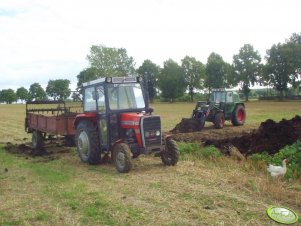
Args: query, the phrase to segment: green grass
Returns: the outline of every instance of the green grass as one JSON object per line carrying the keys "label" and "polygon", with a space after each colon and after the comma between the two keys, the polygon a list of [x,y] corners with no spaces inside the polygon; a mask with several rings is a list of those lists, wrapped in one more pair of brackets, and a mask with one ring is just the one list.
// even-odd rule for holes
{"label": "green grass", "polygon": [[[19,156],[7,153],[0,144],[0,225],[203,225],[270,225],[274,223],[265,214],[266,209],[271,205],[281,205],[289,207],[300,214],[301,197],[300,180],[272,180],[260,162],[256,163],[249,161],[243,163],[234,161],[223,156],[216,156],[216,149],[212,147],[203,149],[196,143],[179,143],[181,153],[180,160],[177,166],[171,167],[164,166],[159,158],[147,157],[142,156],[133,160],[133,170],[128,174],[118,174],[113,165],[103,165],[91,166],[81,163],[73,148],[70,153],[66,153],[51,161],[47,161],[42,157],[31,157]],[[247,125],[257,125],[268,118],[278,121],[284,117],[288,119],[300,113],[301,102],[257,102],[247,102]],[[7,128],[0,131],[0,142],[24,142],[23,138],[30,138],[24,131],[23,125],[24,115],[24,105],[0,105],[1,128]],[[156,103],[151,106],[155,109],[155,114],[161,115],[162,119],[163,130],[167,131],[171,129],[184,117],[190,117],[194,103]]]}

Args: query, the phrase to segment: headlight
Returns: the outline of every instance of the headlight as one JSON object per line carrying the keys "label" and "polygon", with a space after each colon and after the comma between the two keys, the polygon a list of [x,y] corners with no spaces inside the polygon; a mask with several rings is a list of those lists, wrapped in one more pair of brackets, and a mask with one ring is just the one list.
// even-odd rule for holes
{"label": "headlight", "polygon": [[150,135],[150,133],[149,132],[145,132],[145,136],[147,139]]}
{"label": "headlight", "polygon": [[156,132],[156,136],[160,136],[161,134],[161,133],[158,129]]}

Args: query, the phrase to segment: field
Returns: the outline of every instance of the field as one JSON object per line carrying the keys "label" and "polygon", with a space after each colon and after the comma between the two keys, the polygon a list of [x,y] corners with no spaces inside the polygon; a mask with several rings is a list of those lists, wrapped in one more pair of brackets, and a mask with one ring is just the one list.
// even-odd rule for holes
{"label": "field", "polygon": [[[250,161],[238,162],[228,157],[216,158],[207,158],[202,155],[181,154],[181,159],[175,167],[166,167],[162,164],[160,159],[149,156],[141,156],[133,161],[134,165],[133,170],[128,174],[119,174],[111,164],[92,166],[81,163],[74,148],[56,147],[50,147],[54,154],[50,156],[36,157],[7,153],[3,148],[7,142],[20,143],[30,142],[30,136],[24,132],[24,121],[25,105],[0,105],[0,208],[0,225],[278,225],[267,217],[266,210],[270,205],[282,205],[290,208],[301,214],[301,180],[290,181],[283,179],[272,179],[266,171],[265,165],[261,164],[256,165]],[[245,126],[232,128],[229,122],[224,130],[228,133],[244,133],[256,128],[268,118],[279,121],[283,118],[289,119],[301,113],[301,102],[250,102],[246,104],[247,110],[247,122]],[[183,117],[190,117],[194,104],[190,103],[156,103],[151,106],[155,109],[155,114],[161,115],[163,130],[167,132],[173,128]],[[216,132],[208,122],[205,129],[208,134]],[[179,143],[180,147],[185,147],[185,143]],[[204,150],[201,146],[199,152]]]}

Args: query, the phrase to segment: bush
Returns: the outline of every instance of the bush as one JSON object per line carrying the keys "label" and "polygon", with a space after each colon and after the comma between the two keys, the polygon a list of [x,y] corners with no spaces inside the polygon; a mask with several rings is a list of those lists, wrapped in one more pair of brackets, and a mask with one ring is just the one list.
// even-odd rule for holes
{"label": "bush", "polygon": [[180,152],[180,155],[184,158],[190,156],[196,159],[206,158],[207,159],[215,160],[219,158],[224,155],[214,146],[201,147],[199,144],[195,143],[178,143]]}
{"label": "bush", "polygon": [[297,141],[297,142],[291,145],[286,146],[273,156],[270,156],[265,152],[254,154],[248,158],[257,163],[260,161],[265,161],[268,165],[269,163],[275,165],[281,165],[283,160],[286,159],[289,161],[287,173],[286,172],[285,178],[290,179],[297,178],[301,178],[301,141]]}

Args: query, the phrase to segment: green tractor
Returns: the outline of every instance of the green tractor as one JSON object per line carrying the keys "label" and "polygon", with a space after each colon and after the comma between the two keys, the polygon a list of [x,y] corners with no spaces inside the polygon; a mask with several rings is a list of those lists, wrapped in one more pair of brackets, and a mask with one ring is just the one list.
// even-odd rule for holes
{"label": "green tractor", "polygon": [[209,101],[205,102],[200,101],[196,103],[196,106],[192,114],[192,118],[196,120],[200,123],[200,128],[203,128],[205,124],[205,121],[209,121],[214,124],[215,128],[220,129],[224,127],[225,120],[230,120],[234,126],[239,126],[244,124],[246,119],[246,115],[245,106],[241,101],[237,92],[233,91],[227,91],[223,89],[217,89],[212,92],[210,96]]}

